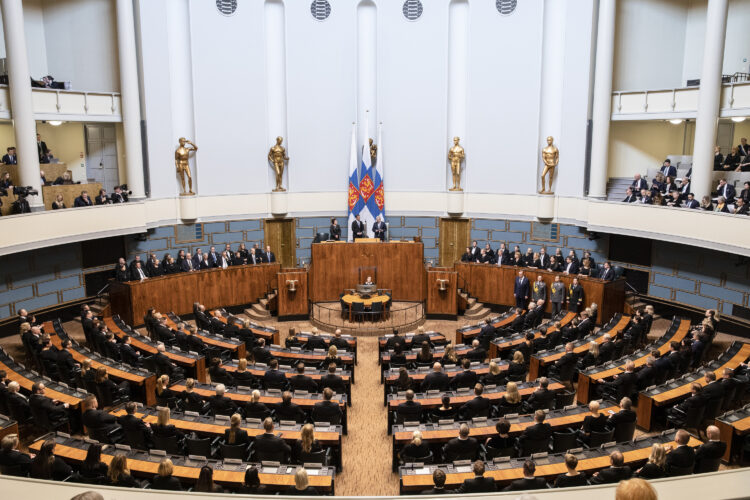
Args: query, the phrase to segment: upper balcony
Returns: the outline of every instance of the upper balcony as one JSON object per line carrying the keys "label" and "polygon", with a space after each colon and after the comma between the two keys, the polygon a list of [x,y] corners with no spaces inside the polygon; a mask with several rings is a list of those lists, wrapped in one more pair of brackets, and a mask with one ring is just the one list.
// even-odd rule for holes
{"label": "upper balcony", "polygon": [[[120,93],[110,92],[81,91],[39,88],[32,88],[32,100],[35,120],[40,121],[48,120],[98,122],[122,122]],[[12,119],[12,112],[8,85],[0,85],[0,119]]]}

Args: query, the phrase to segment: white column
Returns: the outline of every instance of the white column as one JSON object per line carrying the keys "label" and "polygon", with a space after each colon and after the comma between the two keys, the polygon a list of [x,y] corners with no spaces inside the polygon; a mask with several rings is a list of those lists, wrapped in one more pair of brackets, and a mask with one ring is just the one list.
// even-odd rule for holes
{"label": "white column", "polygon": [[609,135],[610,127],[615,35],[616,0],[600,0],[599,7],[596,54],[594,92],[592,122],[593,126],[591,160],[589,175],[589,197],[604,199],[606,194],[608,159]]}
{"label": "white column", "polygon": [[[192,62],[192,49],[190,25],[190,9],[189,0],[172,0],[166,3],[168,40],[172,133],[175,148],[179,137],[185,137],[200,145],[196,132],[194,117],[193,71]],[[190,159],[194,192],[197,192],[197,155],[191,155]],[[175,182],[175,189],[179,189],[179,182]]]}
{"label": "white column", "polygon": [[128,187],[132,192],[131,199],[140,199],[145,198],[143,163],[143,154],[141,138],[140,109],[138,71],[136,49],[133,4],[132,0],[116,0],[117,18],[117,30],[119,58],[121,105],[123,118],[123,126],[125,149],[125,157]]}
{"label": "white column", "polygon": [[712,192],[713,150],[715,145],[718,119],[720,108],[721,81],[726,31],[728,0],[709,0],[707,9],[706,30],[697,115],[695,129],[693,162],[691,186],[697,200]]}
{"label": "white column", "polygon": [[365,133],[375,134],[377,129],[377,8],[374,2],[367,0],[359,3],[357,7],[357,121],[361,138],[359,146],[365,144],[370,137],[365,137]]}
{"label": "white column", "polygon": [[[284,170],[283,177],[286,181],[281,183],[289,190],[291,189],[289,170],[294,161],[300,159],[295,157],[291,147],[291,140],[288,135],[287,118],[287,90],[286,67],[286,22],[285,5],[282,0],[266,0],[264,6],[265,38],[265,62],[267,101],[267,148],[273,147],[278,136],[283,137],[283,145],[291,159]],[[276,187],[275,174],[272,168],[268,164],[267,173],[270,190]],[[285,195],[278,195],[279,200]]]}
{"label": "white column", "polygon": [[[466,137],[468,81],[468,53],[470,25],[470,19],[469,4],[467,0],[451,0],[449,6],[448,55],[447,136],[444,144],[446,150],[453,146],[453,137],[460,137],[462,146],[470,149],[470,138]],[[451,166],[446,154],[445,165],[445,174],[446,190],[453,186]],[[465,160],[463,180],[461,184],[464,190],[468,190],[470,171],[469,165],[470,161]],[[463,193],[452,195],[457,200],[463,200]],[[458,206],[449,208],[449,213],[456,213]],[[463,203],[461,203],[459,213],[463,212]]]}
{"label": "white column", "polygon": [[[537,144],[538,150],[537,158],[538,162],[537,187],[541,188],[540,177],[545,167],[541,157],[541,149],[547,146],[546,137],[553,136],[556,147],[565,147],[560,145],[562,125],[563,92],[565,53],[565,35],[566,3],[558,0],[544,0],[542,71],[541,80],[539,135]],[[555,175],[559,175],[560,170],[558,168]],[[563,163],[558,166],[565,168]],[[563,153],[561,157],[566,158]]]}
{"label": "white column", "polygon": [[15,184],[21,186],[30,186],[34,189],[40,191],[40,196],[28,197],[32,210],[44,209],[41,194],[41,188],[38,151],[36,141],[36,126],[33,112],[32,97],[24,25],[22,0],[2,0],[2,8],[6,54],[8,65],[9,88],[15,137],[15,145],[17,150],[20,179],[13,179]]}

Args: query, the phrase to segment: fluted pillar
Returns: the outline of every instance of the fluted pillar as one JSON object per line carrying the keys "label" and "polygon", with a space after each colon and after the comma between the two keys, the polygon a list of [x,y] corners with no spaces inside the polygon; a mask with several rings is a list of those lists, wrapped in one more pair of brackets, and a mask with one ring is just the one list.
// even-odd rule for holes
{"label": "fluted pillar", "polygon": [[41,194],[39,159],[36,141],[36,125],[33,112],[32,97],[24,24],[22,0],[2,0],[2,10],[6,55],[8,66],[9,89],[15,138],[15,143],[18,157],[19,179],[12,179],[17,186],[29,186],[40,192],[40,196],[32,196],[27,199],[33,210],[42,210],[44,205]]}
{"label": "fluted pillar", "polygon": [[607,172],[609,157],[609,141],[615,41],[616,0],[600,0],[599,7],[596,53],[594,92],[592,122],[593,126],[591,160],[589,175],[589,197],[602,199],[606,198],[606,189],[608,176]]}
{"label": "fluted pillar", "polygon": [[697,199],[710,194],[712,190],[711,182],[712,178],[714,151],[720,107],[720,101],[722,82],[722,72],[728,8],[728,0],[709,0],[707,9],[706,30],[696,123],[695,129],[693,163],[691,183],[691,187]]}
{"label": "fluted pillar", "polygon": [[131,199],[140,199],[145,198],[142,143],[141,138],[140,108],[138,70],[136,48],[133,4],[132,0],[116,0],[120,82],[121,103],[125,149],[125,158],[128,188],[132,191]]}

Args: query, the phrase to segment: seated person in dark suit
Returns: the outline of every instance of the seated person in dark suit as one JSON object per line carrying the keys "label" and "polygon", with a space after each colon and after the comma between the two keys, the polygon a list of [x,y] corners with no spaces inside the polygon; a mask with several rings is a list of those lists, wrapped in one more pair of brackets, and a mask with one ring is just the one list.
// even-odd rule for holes
{"label": "seated person in dark suit", "polygon": [[618,483],[619,481],[629,479],[633,474],[631,468],[624,464],[624,457],[621,451],[613,451],[610,455],[611,466],[594,474],[590,480],[591,484],[601,484]]}
{"label": "seated person in dark suit", "polygon": [[625,372],[614,376],[614,380],[601,385],[600,395],[607,395],[609,398],[614,399],[630,396],[637,388],[637,380],[638,378],[635,372],[635,364],[629,359],[625,364]]}
{"label": "seated person in dark suit", "polygon": [[567,473],[559,475],[555,480],[554,485],[555,488],[570,487],[584,486],[588,485],[585,473],[581,473],[576,470],[578,460],[574,455],[567,453],[564,457]]}
{"label": "seated person in dark suit", "polygon": [[538,478],[534,477],[535,470],[535,466],[534,462],[530,460],[525,460],[523,467],[524,478],[515,480],[502,491],[520,491],[534,489],[544,489],[549,488],[544,478]]}
{"label": "seated person in dark suit", "polygon": [[403,352],[404,348],[404,344],[396,344],[393,352],[390,356],[389,365],[392,368],[403,366],[407,364],[407,360],[406,356]]}
{"label": "seated person in dark suit", "polygon": [[55,425],[61,422],[67,418],[68,403],[62,403],[49,399],[45,394],[45,384],[41,382],[37,382],[32,385],[32,393],[29,399],[30,406],[33,416],[38,412],[42,412],[46,414],[50,422]]}
{"label": "seated person in dark suit", "polygon": [[413,348],[417,346],[421,346],[423,342],[427,342],[431,347],[431,342],[429,334],[426,333],[423,326],[419,326],[414,336],[412,336],[412,341],[411,346]]}
{"label": "seated person in dark suit", "polygon": [[400,344],[403,347],[406,343],[406,339],[399,335],[399,331],[396,329],[393,330],[393,336],[389,337],[385,344],[384,349],[385,351],[391,350],[395,350],[396,346]]}
{"label": "seated person in dark suit", "polygon": [[218,384],[215,388],[215,395],[209,397],[208,401],[211,407],[211,410],[214,415],[225,415],[229,416],[237,411],[237,405],[233,400],[225,396],[226,388],[224,384]]}
{"label": "seated person in dark suit", "polygon": [[98,409],[98,402],[95,396],[90,394],[84,401],[84,407],[85,409],[82,418],[83,425],[87,427],[90,430],[95,430],[107,435],[114,430],[120,428],[116,417]]}
{"label": "seated person in dark suit", "polygon": [[461,362],[463,370],[462,372],[454,376],[451,382],[451,388],[473,387],[477,383],[478,379],[476,372],[475,372],[470,369],[471,363],[469,359],[464,358]]}
{"label": "seated person in dark suit", "polygon": [[721,382],[717,381],[715,372],[710,370],[705,372],[704,376],[707,383],[708,384],[703,387],[702,394],[708,403],[708,401],[715,400],[724,397],[724,388]]}
{"label": "seated person in dark suit", "polygon": [[281,453],[285,455],[288,459],[291,454],[291,447],[282,439],[274,434],[274,425],[273,421],[269,416],[263,421],[264,433],[256,437],[254,442],[255,460],[260,460],[268,454],[274,454]]}
{"label": "seated person in dark suit", "polygon": [[583,442],[588,443],[592,432],[603,432],[607,430],[607,416],[599,411],[600,405],[597,400],[594,400],[589,403],[590,414],[585,417],[583,423],[580,433],[580,437]]}
{"label": "seated person in dark suit", "polygon": [[522,332],[523,328],[525,320],[524,321],[523,310],[520,308],[515,308],[515,317],[511,323],[509,328],[515,332]]}
{"label": "seated person in dark suit", "polygon": [[306,456],[324,451],[324,447],[319,443],[314,434],[314,424],[307,423],[301,428],[300,438],[295,441],[292,447],[292,459],[298,463],[304,463]]}
{"label": "seated person in dark suit", "polygon": [[89,197],[87,191],[83,190],[80,195],[81,196],[76,197],[74,201],[74,207],[82,207],[93,206],[93,203]]}
{"label": "seated person in dark suit", "polygon": [[211,383],[219,383],[233,385],[234,383],[234,379],[227,371],[222,365],[221,359],[217,357],[213,357],[210,362],[209,374],[211,378]]}
{"label": "seated person in dark suit", "polygon": [[691,396],[673,407],[667,410],[668,416],[679,425],[682,425],[690,409],[702,406],[706,403],[706,399],[702,396],[702,386],[698,383],[693,383],[691,386]]}
{"label": "seated person in dark suit", "polygon": [[151,426],[151,429],[155,437],[162,437],[164,438],[175,437],[179,440],[184,439],[184,433],[177,429],[175,425],[170,423],[171,415],[171,410],[167,407],[160,407],[157,416],[157,423]]}
{"label": "seated person in dark suit", "polygon": [[255,385],[257,379],[251,372],[247,370],[247,358],[241,358],[238,360],[237,369],[229,375],[234,379],[234,385],[246,387],[250,387]]}
{"label": "seated person in dark suit", "polygon": [[406,400],[398,405],[396,412],[398,419],[404,422],[411,421],[420,421],[420,419],[422,410],[420,401],[414,401],[414,396],[415,394],[413,390],[407,390],[405,396]]}
{"label": "seated person in dark suit", "polygon": [[507,374],[508,380],[515,381],[524,381],[528,370],[528,365],[526,364],[524,355],[520,350],[516,350],[513,354],[512,360],[508,367]]}
{"label": "seated person in dark suit", "polygon": [[421,391],[425,392],[429,390],[439,390],[443,391],[447,390],[450,384],[450,377],[442,371],[442,366],[440,362],[434,362],[432,371],[426,375],[421,384]]}
{"label": "seated person in dark suit", "polygon": [[635,475],[640,478],[649,479],[658,479],[664,477],[666,473],[666,450],[663,444],[659,443],[653,443],[651,450],[650,455],[646,463],[640,469],[636,470]]}
{"label": "seated person in dark suit", "polygon": [[481,383],[477,383],[474,388],[474,398],[464,403],[460,410],[460,415],[466,419],[482,416],[489,416],[491,407],[489,398],[482,397],[482,395],[484,388]]}
{"label": "seated person in dark suit", "polygon": [[278,369],[279,364],[277,359],[271,359],[269,366],[270,369],[266,371],[263,377],[263,382],[266,389],[272,388],[279,389],[284,389],[287,385],[287,380],[285,374]]}
{"label": "seated person in dark suit", "polygon": [[397,454],[402,463],[413,462],[421,462],[431,454],[430,446],[427,443],[423,441],[421,431],[417,430],[412,433],[412,441],[401,449],[402,450]]}
{"label": "seated person in dark suit", "polygon": [[632,403],[631,399],[627,397],[623,397],[620,402],[620,411],[609,416],[607,420],[607,426],[616,430],[619,425],[624,424],[629,424],[635,422],[637,418],[636,412],[632,410]]}
{"label": "seated person in dark suit", "polygon": [[31,457],[27,454],[17,450],[19,442],[18,434],[8,434],[1,439],[0,444],[0,469],[4,475],[11,475],[10,471],[15,475],[19,475],[23,476],[29,473],[31,462]]}
{"label": "seated person in dark suit", "polygon": [[451,462],[460,459],[475,459],[478,455],[480,447],[478,441],[474,438],[469,436],[470,430],[467,424],[461,424],[459,431],[459,436],[448,441],[443,448],[443,455],[446,462]]}
{"label": "seated person in dark suit", "polygon": [[509,434],[511,426],[507,419],[501,418],[496,423],[495,427],[498,434],[487,439],[484,446],[500,450],[508,448],[513,445],[513,441]]}
{"label": "seated person in dark suit", "polygon": [[122,362],[134,367],[141,367],[141,353],[132,347],[132,341],[130,335],[126,335],[122,337],[122,342],[120,345],[120,354]]}
{"label": "seated person in dark suit", "polygon": [[247,433],[248,432],[241,428],[242,418],[237,412],[230,417],[230,429],[225,429],[224,436],[224,443],[228,445],[247,445],[250,441]]}
{"label": "seated person in dark suit", "polygon": [[153,357],[156,364],[158,373],[168,375],[174,380],[180,380],[184,378],[184,370],[171,361],[166,355],[166,349],[164,344],[160,342],[157,345],[157,352]]}
{"label": "seated person in dark suit", "polygon": [[473,465],[473,470],[475,477],[471,479],[465,479],[463,483],[456,491],[456,493],[474,493],[491,492],[498,491],[493,478],[488,477],[484,477],[485,467],[483,460],[477,460]]}
{"label": "seated person in dark suit", "polygon": [[329,388],[338,394],[346,393],[346,386],[344,382],[343,378],[336,374],[337,366],[335,363],[330,363],[328,366],[328,373],[321,378],[319,385],[320,388]]}
{"label": "seated person in dark suit", "polygon": [[478,339],[474,339],[472,342],[472,349],[467,353],[466,353],[465,357],[472,361],[483,362],[487,357],[487,350],[483,347]]}
{"label": "seated person in dark suit", "polygon": [[145,422],[139,417],[135,416],[135,412],[137,407],[136,403],[131,401],[131,402],[126,403],[125,408],[126,414],[117,418],[118,423],[121,425],[126,434],[130,432],[142,432],[144,439],[147,443],[151,440],[152,432],[149,423]]}
{"label": "seated person in dark suit", "polygon": [[323,391],[323,401],[315,403],[312,413],[313,422],[340,422],[342,417],[342,411],[338,403],[339,402],[332,401],[333,391],[329,388],[325,388]]}
{"label": "seated person in dark suit", "polygon": [[506,374],[501,370],[499,365],[494,361],[489,362],[489,373],[482,377],[482,382],[485,386],[489,385],[493,385],[498,386],[505,385],[507,381]]}
{"label": "seated person in dark suit", "polygon": [[672,469],[676,467],[681,469],[685,468],[693,468],[695,464],[695,451],[688,444],[690,437],[689,433],[683,429],[681,429],[676,432],[675,439],[677,446],[673,449],[670,444],[666,446],[668,452],[666,460],[666,464],[667,472],[672,474]]}
{"label": "seated person in dark suit", "polygon": [[195,381],[192,377],[185,380],[185,390],[181,393],[178,396],[182,402],[184,408],[189,411],[195,411],[202,412],[205,408],[205,402],[202,396],[194,391]]}
{"label": "seated person in dark suit", "polygon": [[294,376],[288,379],[289,384],[292,390],[299,391],[306,391],[310,393],[315,393],[318,389],[317,385],[313,379],[309,376],[305,375],[305,366],[303,362],[299,362],[296,367],[297,374]]}
{"label": "seated person in dark suit", "polygon": [[540,409],[554,409],[555,403],[555,392],[548,390],[549,380],[545,377],[541,377],[539,380],[539,388],[531,394],[531,395],[524,405],[524,411],[530,413]]}
{"label": "seated person in dark suit", "polygon": [[551,425],[544,422],[546,415],[543,410],[536,410],[534,414],[534,420],[535,424],[526,428],[518,438],[518,445],[519,449],[523,449],[523,443],[527,440],[532,440],[539,441],[551,438],[553,433]]}
{"label": "seated person in dark suit", "polygon": [[39,451],[32,460],[30,466],[30,477],[38,479],[62,481],[73,473],[72,468],[63,460],[54,454],[56,443],[54,439],[46,439],[43,443]]}
{"label": "seated person in dark suit", "polygon": [[713,425],[709,425],[706,430],[708,441],[699,446],[695,452],[695,472],[708,472],[701,468],[701,461],[707,461],[721,459],[726,451],[727,444],[720,440],[720,432],[719,428]]}
{"label": "seated person in dark suit", "polygon": [[554,363],[552,367],[550,367],[550,377],[561,379],[562,382],[570,382],[575,372],[575,368],[578,360],[578,356],[574,351],[574,345],[571,341],[565,344],[565,354]]}
{"label": "seated person in dark suit", "polygon": [[261,394],[259,390],[254,390],[251,395],[251,399],[245,406],[245,414],[247,418],[255,418],[264,419],[270,415],[271,411],[264,403],[260,402]]}
{"label": "seated person in dark suit", "polygon": [[282,420],[295,421],[299,423],[303,422],[305,418],[305,415],[300,406],[293,402],[292,393],[286,390],[282,395],[282,402],[276,406],[275,412],[277,419]]}
{"label": "seated person in dark suit", "polygon": [[419,494],[426,495],[442,495],[452,493],[452,491],[445,489],[446,476],[444,471],[440,469],[436,469],[433,473],[433,479],[434,487],[428,490],[423,491]]}

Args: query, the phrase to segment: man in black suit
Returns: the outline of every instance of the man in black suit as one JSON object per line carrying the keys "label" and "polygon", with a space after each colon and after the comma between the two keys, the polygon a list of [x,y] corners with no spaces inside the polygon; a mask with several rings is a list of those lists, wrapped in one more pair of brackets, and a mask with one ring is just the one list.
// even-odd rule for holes
{"label": "man in black suit", "polygon": [[136,281],[140,281],[144,280],[148,278],[146,271],[142,267],[142,263],[139,261],[137,261],[131,271],[131,280]]}
{"label": "man in black suit", "polygon": [[215,388],[215,394],[207,398],[211,408],[213,415],[225,415],[230,416],[238,410],[237,405],[233,400],[225,396],[226,388],[224,384],[218,384]]}
{"label": "man in black suit", "polygon": [[306,350],[322,349],[327,350],[328,346],[323,337],[318,332],[317,328],[313,327],[311,334],[308,338],[305,346]]}
{"label": "man in black suit", "polygon": [[711,371],[707,371],[704,376],[707,383],[702,389],[702,393],[707,402],[711,400],[715,400],[724,397],[724,388],[721,382],[716,380],[716,376],[715,372]]}
{"label": "man in black suit", "polygon": [[534,477],[535,471],[535,466],[534,462],[530,460],[525,460],[523,467],[523,478],[515,480],[502,491],[519,491],[535,489],[544,489],[548,488],[547,481],[543,478],[538,478]]}
{"label": "man in black suit", "polygon": [[664,176],[665,178],[670,177],[674,178],[677,174],[677,170],[676,167],[671,165],[671,159],[665,159],[661,168],[660,171]]}
{"label": "man in black suit", "polygon": [[628,187],[626,191],[626,196],[624,200],[622,201],[625,203],[632,203],[636,201],[637,200],[637,196],[633,193],[633,188],[629,187]]}
{"label": "man in black suit", "polygon": [[655,364],[657,359],[651,354],[647,359],[644,367],[636,373],[636,384],[639,391],[655,384],[658,373]]}
{"label": "man in black suit", "polygon": [[191,272],[197,270],[195,269],[192,257],[190,253],[186,253],[184,259],[179,262],[180,270],[183,272]]}
{"label": "man in black suit", "polygon": [[477,383],[474,387],[474,393],[475,397],[462,405],[459,412],[462,417],[466,419],[482,416],[488,416],[491,408],[490,401],[488,398],[482,397],[484,387],[481,383]]}
{"label": "man in black suit", "polygon": [[574,351],[574,345],[571,341],[565,344],[565,354],[554,363],[550,370],[550,376],[553,378],[558,378],[565,383],[569,383],[574,373],[576,364],[579,356]]}
{"label": "man in black suit", "polygon": [[391,350],[395,350],[397,344],[401,344],[402,348],[405,347],[406,342],[405,338],[400,336],[398,329],[393,329],[393,335],[387,339],[384,347],[386,351]]}
{"label": "man in black suit", "polygon": [[380,216],[377,216],[372,228],[373,233],[375,238],[379,238],[381,241],[385,241],[386,227],[384,222],[382,221]]}
{"label": "man in black suit", "polygon": [[354,221],[352,221],[352,238],[354,242],[359,238],[363,238],[367,237],[366,233],[366,229],[363,222],[361,221],[359,213],[357,214]]}
{"label": "man in black suit", "polygon": [[131,402],[126,403],[125,408],[126,414],[117,418],[118,422],[126,433],[131,432],[131,433],[140,432],[142,433],[146,442],[150,442],[152,435],[152,431],[149,423],[145,422],[140,418],[135,416],[135,412],[137,407],[136,403],[131,401]]}
{"label": "man in black suit", "polygon": [[342,377],[336,374],[337,366],[335,363],[329,363],[328,370],[327,374],[322,377],[319,384],[319,387],[324,389],[329,388],[336,392],[338,394],[342,394],[346,393],[346,387]]}
{"label": "man in black suit", "polygon": [[694,471],[697,473],[702,472],[709,472],[709,470],[703,470],[708,467],[704,464],[702,469],[701,461],[711,461],[721,459],[726,451],[727,444],[720,440],[720,430],[717,426],[711,425],[706,428],[706,433],[708,441],[699,446],[695,452],[695,467]]}
{"label": "man in black suit", "polygon": [[276,405],[275,414],[279,420],[283,420],[296,421],[300,423],[304,421],[305,415],[300,406],[292,401],[292,393],[288,391],[282,392],[282,402]]}
{"label": "man in black suit", "polygon": [[61,348],[57,353],[57,364],[58,370],[63,382],[69,381],[73,379],[73,374],[80,370],[80,365],[74,359],[71,353],[67,349],[71,346],[71,342],[68,338],[61,340]]}
{"label": "man in black suit", "polygon": [[579,268],[578,264],[569,256],[565,260],[565,264],[563,267],[563,272],[568,275],[574,275],[578,274]]}
{"label": "man in black suit", "polygon": [[477,383],[478,379],[477,373],[470,369],[471,363],[469,359],[465,358],[460,362],[464,371],[454,376],[451,382],[451,388],[455,389],[465,387],[473,387]]}
{"label": "man in black suit", "polygon": [[483,460],[477,460],[473,465],[473,471],[476,477],[469,479],[465,479],[463,483],[456,491],[456,493],[471,493],[494,492],[498,490],[493,479],[489,477],[484,477],[485,467]]}
{"label": "man in black suit", "polygon": [[329,388],[325,388],[323,391],[323,401],[315,403],[312,413],[312,419],[316,422],[341,422],[342,410],[337,402],[332,401],[333,391]]}
{"label": "man in black suit", "polygon": [[550,409],[554,409],[555,401],[555,392],[548,390],[549,380],[545,377],[541,377],[538,379],[539,385],[538,389],[531,394],[529,398],[524,404],[524,413],[530,413],[539,410]]}
{"label": "man in black suit", "polygon": [[18,434],[8,434],[1,439],[0,444],[0,467],[7,467],[12,468],[17,475],[26,476],[30,470],[31,462],[31,457],[27,454],[17,450],[19,442]]}
{"label": "man in black suit", "polygon": [[407,390],[405,396],[407,400],[399,404],[396,410],[399,420],[404,422],[411,421],[420,421],[422,410],[420,402],[414,400],[415,394],[413,390]]}
{"label": "man in black suit", "polygon": [[42,141],[40,134],[37,134],[37,144],[38,148],[39,162],[46,164],[50,162],[49,157],[51,152],[44,141]]}
{"label": "man in black suit", "polygon": [[633,474],[631,468],[624,464],[624,457],[621,451],[613,451],[610,455],[611,466],[594,474],[590,480],[591,484],[603,484],[618,483],[619,481],[629,479]]}
{"label": "man in black suit", "polygon": [[605,334],[603,337],[603,340],[599,347],[600,356],[599,356],[600,362],[605,362],[611,360],[614,353],[615,347],[614,342],[612,342],[609,334]]}
{"label": "man in black suit", "polygon": [[17,161],[16,148],[14,147],[8,147],[7,152],[2,158],[2,163],[6,165],[16,165]]}
{"label": "man in black suit", "polygon": [[631,189],[636,193],[640,193],[644,189],[648,190],[648,182],[644,179],[642,179],[640,174],[635,174],[633,183],[631,185]]}
{"label": "man in black suit", "polygon": [[698,407],[705,405],[706,399],[702,394],[702,389],[701,385],[697,383],[693,383],[691,386],[691,396],[680,403],[669,409],[667,411],[668,416],[679,426],[683,424],[689,410]]}
{"label": "man in black suit", "polygon": [[544,422],[546,415],[543,410],[536,410],[534,413],[534,420],[535,424],[527,427],[519,437],[517,443],[519,448],[522,449],[525,440],[539,440],[550,439],[553,433],[551,425]]}
{"label": "man in black suit", "polygon": [[272,355],[269,350],[265,345],[265,338],[259,338],[256,345],[252,350],[254,362],[257,363],[264,363],[268,364],[272,359]]}
{"label": "man in black suit", "polygon": [[205,306],[201,304],[196,303],[194,306],[194,313],[195,317],[196,325],[198,329],[207,331],[211,329],[211,324],[210,319],[208,315],[205,311]]}
{"label": "man in black suit", "polygon": [[514,282],[514,295],[516,302],[516,307],[523,310],[527,307],[530,294],[530,285],[528,280],[525,276],[523,270],[519,270],[518,275]]}
{"label": "man in black suit", "polygon": [[165,317],[159,316],[157,325],[154,327],[154,331],[156,339],[155,340],[163,342],[169,345],[174,345],[176,339],[174,334],[171,329],[167,326]]}
{"label": "man in black suit", "polygon": [[726,179],[722,178],[719,182],[717,189],[717,196],[723,196],[726,200],[726,204],[733,204],[736,194],[735,187],[731,184],[727,183]]}
{"label": "man in black suit", "polygon": [[[286,378],[284,373],[278,370],[278,360],[274,358],[270,360],[269,369],[265,373],[263,377],[263,382],[266,389],[272,388],[279,389],[285,388],[287,384]],[[262,341],[265,339],[259,339]]]}
{"label": "man in black suit", "polygon": [[725,368],[723,371],[721,383],[725,396],[733,394],[737,395],[736,391],[737,391],[740,386],[740,381],[734,378],[733,377],[734,371],[730,368]]}
{"label": "man in black suit", "polygon": [[84,426],[91,430],[99,431],[103,434],[108,434],[120,427],[116,417],[98,409],[98,401],[96,396],[90,394],[84,401],[84,406],[85,410],[83,414],[82,421]]}
{"label": "man in black suit", "polygon": [[6,401],[11,414],[17,416],[16,420],[22,422],[27,420],[31,417],[30,408],[28,400],[24,395],[20,393],[20,384],[16,381],[12,381],[7,384],[7,392]]}
{"label": "man in black suit", "polygon": [[41,382],[32,384],[32,393],[29,399],[29,404],[32,411],[32,415],[42,412],[46,413],[48,418],[52,425],[56,425],[67,418],[68,403],[62,403],[49,399],[45,394],[45,385]]}
{"label": "man in black suit", "polygon": [[474,438],[469,436],[470,430],[467,424],[463,423],[459,429],[459,436],[448,441],[443,448],[443,455],[446,462],[451,462],[459,458],[472,460],[477,457],[480,448],[478,441]]}
{"label": "man in black suit", "polygon": [[444,495],[453,492],[445,489],[446,475],[444,471],[438,468],[433,473],[433,480],[434,486],[432,489],[426,490],[419,494],[426,495]]}
{"label": "man in black suit", "polygon": [[527,329],[535,327],[540,316],[540,311],[537,306],[533,301],[528,304],[528,311],[524,317],[524,322],[523,329]]}
{"label": "man in black suit", "polygon": [[42,349],[41,336],[41,329],[37,326],[32,326],[32,328],[27,331],[22,335],[22,339],[25,345],[32,350],[35,354],[39,354]]}
{"label": "man in black suit", "polygon": [[481,363],[487,358],[487,350],[483,347],[478,339],[474,339],[472,342],[472,349],[466,353],[465,357],[472,361],[477,361]]}
{"label": "man in black suit", "polygon": [[666,464],[667,472],[670,473],[670,470],[675,467],[682,469],[693,468],[695,464],[695,450],[689,446],[690,435],[685,429],[681,429],[676,432],[675,439],[677,446],[673,449],[671,445],[665,445],[668,452],[666,459]]}
{"label": "man in black suit", "polygon": [[606,281],[613,281],[615,278],[614,270],[611,267],[610,263],[606,260],[603,265],[603,268],[600,273],[599,278]]}
{"label": "man in black suit", "polygon": [[497,334],[495,328],[489,322],[485,323],[483,322],[480,332],[477,334],[476,338],[484,349],[487,350],[491,341],[495,338]]}
{"label": "man in black suit", "polygon": [[273,454],[283,452],[286,456],[288,458],[291,452],[290,446],[280,437],[274,434],[274,424],[272,419],[269,417],[263,421],[264,433],[255,438],[254,448],[256,455]]}
{"label": "man in black suit", "polygon": [[216,251],[215,246],[211,246],[209,251],[207,255],[208,255],[208,261],[211,268],[213,268],[218,267],[219,255]]}
{"label": "man in black suit", "polygon": [[412,340],[411,344],[412,348],[419,347],[421,346],[423,342],[427,342],[431,345],[432,344],[428,333],[426,333],[423,326],[418,327],[416,334],[412,336]]}
{"label": "man in black suit", "polygon": [[110,198],[111,203],[115,204],[128,202],[129,200],[127,193],[123,192],[122,186],[118,185],[114,187],[114,191]]}
{"label": "man in black suit", "polygon": [[270,246],[266,246],[266,250],[265,251],[262,255],[262,261],[266,263],[271,263],[276,262],[276,258],[274,253],[271,251],[271,247]]}
{"label": "man in black suit", "polygon": [[607,420],[607,426],[616,429],[619,424],[627,424],[635,422],[637,417],[636,412],[632,411],[632,403],[631,399],[627,397],[623,397],[619,404],[621,410],[609,416]]}
{"label": "man in black suit", "polygon": [[105,189],[100,189],[98,194],[95,198],[95,205],[99,205],[110,204],[112,203],[109,197],[108,197]]}
{"label": "man in black suit", "polygon": [[75,198],[74,203],[74,207],[84,207],[93,206],[91,199],[90,199],[86,190],[82,190],[80,196]]}
{"label": "man in black suit", "polygon": [[614,380],[601,385],[600,388],[600,394],[608,398],[617,400],[624,397],[629,396],[635,392],[637,387],[637,376],[635,373],[635,366],[632,360],[628,360],[625,364],[625,372],[614,376]]}
{"label": "man in black suit", "polygon": [[305,366],[303,362],[299,362],[296,367],[297,374],[288,379],[291,389],[295,391],[306,391],[310,393],[315,393],[318,389],[317,385],[313,379],[309,376],[305,375]]}
{"label": "man in black suit", "polygon": [[429,390],[437,390],[444,391],[448,390],[450,383],[450,377],[442,371],[441,363],[435,362],[433,365],[433,370],[425,376],[420,388],[422,392],[426,392]]}
{"label": "man in black suit", "polygon": [[523,312],[524,308],[520,307],[516,307],[515,313],[515,317],[511,323],[509,328],[515,332],[521,332],[524,327],[525,320]]}
{"label": "man in black suit", "polygon": [[157,345],[157,353],[153,356],[157,367],[157,371],[161,374],[167,374],[174,380],[180,380],[184,378],[184,370],[171,361],[166,355],[166,349],[163,343],[159,342]]}

